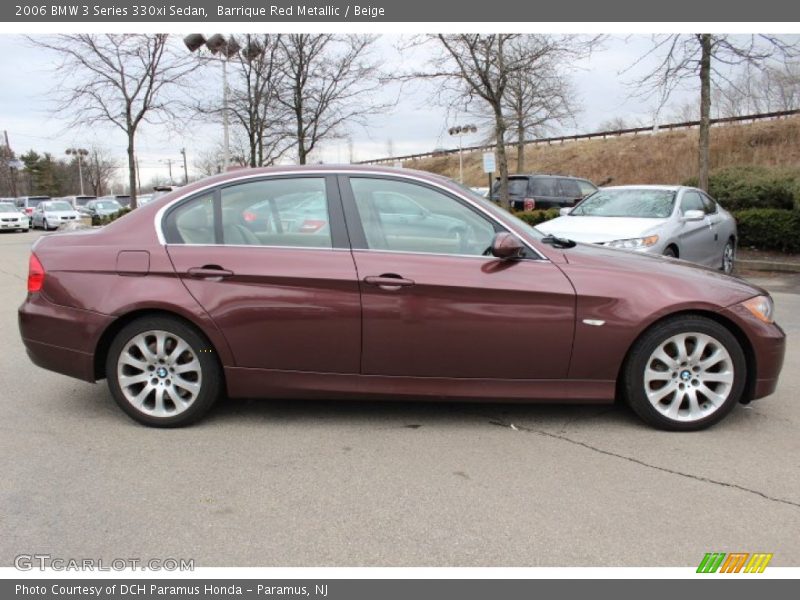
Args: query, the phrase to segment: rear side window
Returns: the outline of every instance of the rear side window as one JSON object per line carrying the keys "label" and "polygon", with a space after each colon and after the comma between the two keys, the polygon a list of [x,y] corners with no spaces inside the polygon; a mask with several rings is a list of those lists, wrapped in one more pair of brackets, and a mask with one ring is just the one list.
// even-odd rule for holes
{"label": "rear side window", "polygon": [[562,178],[559,181],[560,196],[575,199],[582,198],[581,190],[576,180],[572,179]]}
{"label": "rear side window", "polygon": [[523,197],[527,195],[528,179],[526,178],[511,178],[508,183],[509,187],[509,194],[515,196],[519,197]]}
{"label": "rear side window", "polygon": [[221,193],[222,231],[225,244],[325,248],[332,248],[332,239],[325,181],[321,176],[300,178],[279,178],[238,184],[224,188]]}
{"label": "rear side window", "polygon": [[209,193],[198,197],[194,198],[180,205],[171,211],[166,218],[164,230],[167,243],[188,244],[215,244],[213,193]]}
{"label": "rear side window", "polygon": [[541,196],[544,197],[558,197],[559,195],[557,188],[557,182],[555,178],[551,178],[540,178],[532,179],[530,183],[530,192],[533,197]]}

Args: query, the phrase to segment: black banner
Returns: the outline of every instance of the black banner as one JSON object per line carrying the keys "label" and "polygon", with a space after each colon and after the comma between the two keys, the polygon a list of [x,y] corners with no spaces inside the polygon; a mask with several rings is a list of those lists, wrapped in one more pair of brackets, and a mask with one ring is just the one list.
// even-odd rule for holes
{"label": "black banner", "polygon": [[762,0],[756,3],[733,0],[724,3],[692,0],[673,0],[669,2],[642,2],[638,0],[607,0],[603,2],[588,0],[561,2],[522,2],[515,0],[432,2],[425,0],[368,0],[363,3],[337,0],[313,2],[274,0],[140,0],[14,0],[0,4],[0,17],[3,22],[166,22],[177,23],[250,22],[259,23],[282,22],[608,22],[787,22],[800,20],[800,4],[783,0]]}

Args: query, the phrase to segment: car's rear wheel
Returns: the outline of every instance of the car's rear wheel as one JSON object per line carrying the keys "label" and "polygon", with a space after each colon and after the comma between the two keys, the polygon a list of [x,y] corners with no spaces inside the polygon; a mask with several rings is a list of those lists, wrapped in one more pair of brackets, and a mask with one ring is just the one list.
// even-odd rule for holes
{"label": "car's rear wheel", "polygon": [[723,251],[721,269],[724,273],[729,274],[733,271],[735,259],[735,243],[731,238],[726,244]]}
{"label": "car's rear wheel", "polygon": [[187,425],[201,418],[218,398],[222,389],[222,375],[220,366],[210,344],[193,328],[179,320],[167,317],[148,317],[134,321],[123,328],[112,341],[107,358],[106,370],[110,391],[121,408],[134,419],[147,425],[161,427],[175,427]]}
{"label": "car's rear wheel", "polygon": [[717,423],[731,411],[744,391],[746,363],[744,353],[737,339],[727,328],[713,320],[699,316],[680,316],[663,322],[648,330],[632,347],[623,372],[623,393],[630,406],[644,421],[658,428],[677,431],[689,431],[703,429]]}

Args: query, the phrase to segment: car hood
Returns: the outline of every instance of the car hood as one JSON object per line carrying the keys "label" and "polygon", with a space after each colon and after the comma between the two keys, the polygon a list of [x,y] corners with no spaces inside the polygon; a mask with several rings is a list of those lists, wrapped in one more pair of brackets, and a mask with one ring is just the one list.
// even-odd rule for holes
{"label": "car hood", "polygon": [[23,215],[22,213],[15,211],[10,211],[8,212],[0,212],[0,218],[20,218],[27,217],[27,215]]}
{"label": "car hood", "polygon": [[73,210],[63,211],[56,211],[44,210],[44,214],[48,215],[59,216],[59,217],[64,216],[78,216],[79,214],[78,212]]}
{"label": "car hood", "polygon": [[685,261],[652,254],[603,247],[590,244],[579,243],[574,247],[563,251],[567,262],[562,268],[573,284],[578,294],[589,295],[611,293],[615,295],[621,293],[629,299],[639,298],[642,303],[657,311],[659,307],[672,309],[705,306],[709,308],[724,308],[758,295],[768,295],[767,291],[742,279],[725,274],[720,271]]}
{"label": "car hood", "polygon": [[619,217],[567,216],[562,216],[535,226],[542,232],[586,243],[599,243],[622,239],[644,237],[665,223],[667,219]]}

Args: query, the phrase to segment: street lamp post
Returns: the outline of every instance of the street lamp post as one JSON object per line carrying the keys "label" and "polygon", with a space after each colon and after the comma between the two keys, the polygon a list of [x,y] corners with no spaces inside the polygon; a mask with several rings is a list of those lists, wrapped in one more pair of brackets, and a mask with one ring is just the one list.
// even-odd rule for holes
{"label": "street lamp post", "polygon": [[76,157],[78,165],[80,188],[80,195],[84,196],[84,184],[82,174],[82,161],[83,157],[88,155],[88,150],[81,148],[69,148],[64,152],[68,155],[72,155]]}
{"label": "street lamp post", "polygon": [[24,163],[17,159],[10,159],[7,164],[10,170],[11,180],[12,194],[13,198],[17,196],[17,172],[24,168]]}
{"label": "street lamp post", "polygon": [[451,136],[456,135],[458,136],[459,144],[459,180],[463,185],[463,157],[462,136],[466,134],[477,132],[477,126],[468,123],[467,125],[451,127],[448,131]]}
{"label": "street lamp post", "polygon": [[[230,162],[229,105],[229,97],[227,77],[227,64],[229,59],[237,55],[241,47],[231,35],[227,40],[222,34],[215,34],[208,38],[200,34],[189,34],[184,39],[184,43],[190,52],[194,52],[200,50],[204,44],[211,53],[213,58],[220,60],[222,64],[223,86],[223,159],[224,169],[227,170]],[[220,57],[215,56],[220,53]]]}

